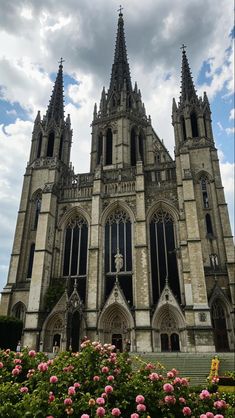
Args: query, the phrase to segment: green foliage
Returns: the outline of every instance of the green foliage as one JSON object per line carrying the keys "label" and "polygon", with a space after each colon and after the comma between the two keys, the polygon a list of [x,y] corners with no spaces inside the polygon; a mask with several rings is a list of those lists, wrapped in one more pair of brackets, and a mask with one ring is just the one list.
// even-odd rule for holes
{"label": "green foliage", "polygon": [[[90,418],[120,416],[120,418],[130,418],[132,414],[137,413],[140,418],[182,418],[186,416],[197,417],[210,411],[215,415],[220,413],[223,417],[230,418],[234,415],[234,399],[229,395],[212,393],[205,399],[200,399],[202,388],[190,388],[186,379],[180,377],[178,372],[174,369],[168,373],[160,364],[147,364],[140,359],[135,358],[135,371],[128,353],[115,353],[112,346],[107,344],[103,346],[98,342],[92,343],[87,339],[82,345],[82,351],[77,353],[62,352],[53,359],[49,359],[44,353],[37,353],[32,350],[24,349],[19,354],[9,350],[0,351],[0,417],[9,418],[44,418],[48,417],[59,418],[70,416],[80,418],[86,413]],[[99,402],[103,402],[104,415],[98,414]],[[214,404],[222,397],[224,402],[219,409]],[[113,408],[118,408],[121,415],[114,415]],[[185,414],[184,407],[190,408],[190,414]],[[139,394],[143,397],[141,402],[136,399]],[[168,403],[167,397],[172,397],[172,402]],[[138,405],[142,405],[142,411],[138,411]],[[167,390],[164,384],[169,384]]]}
{"label": "green foliage", "polygon": [[16,348],[17,343],[21,338],[23,323],[22,321],[14,317],[6,316],[0,316],[0,348],[4,349],[5,348],[9,348],[13,350],[17,349]]}
{"label": "green foliage", "polygon": [[55,279],[57,280],[55,282],[55,280],[51,283],[46,292],[44,300],[44,307],[47,312],[51,311],[61,297],[65,289],[65,285],[64,280]]}

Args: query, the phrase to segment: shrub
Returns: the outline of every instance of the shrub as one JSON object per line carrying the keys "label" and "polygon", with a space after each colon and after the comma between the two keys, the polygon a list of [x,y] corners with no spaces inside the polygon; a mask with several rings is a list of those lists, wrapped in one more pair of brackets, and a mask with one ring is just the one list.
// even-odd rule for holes
{"label": "shrub", "polygon": [[123,418],[164,418],[182,418],[187,416],[204,418],[207,412],[211,413],[210,417],[232,417],[234,412],[231,399],[229,398],[230,404],[220,397],[218,393],[211,394],[206,390],[201,390],[199,394],[189,388],[187,379],[180,377],[178,371],[174,369],[166,373],[160,364],[147,364],[140,360],[140,368],[134,372],[128,353],[116,353],[113,346],[109,344],[102,345],[98,342],[91,342],[87,339],[82,345],[82,351],[77,353],[63,352],[53,359],[49,359],[44,353],[36,353],[32,350],[25,349],[21,352],[17,353],[7,350],[0,352],[0,417],[9,418],[63,418],[69,416],[76,418],[91,418],[103,417],[112,418],[116,416]]}

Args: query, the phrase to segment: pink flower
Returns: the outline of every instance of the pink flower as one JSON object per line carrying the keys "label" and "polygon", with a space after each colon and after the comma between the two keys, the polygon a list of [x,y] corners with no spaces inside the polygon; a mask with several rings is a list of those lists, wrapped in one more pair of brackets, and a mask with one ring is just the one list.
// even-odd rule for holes
{"label": "pink flower", "polygon": [[106,394],[111,393],[113,392],[113,387],[109,385],[105,386],[105,393],[108,393]]}
{"label": "pink flower", "polygon": [[96,411],[96,415],[100,417],[103,417],[105,414],[105,409],[102,407],[98,407]]}
{"label": "pink flower", "polygon": [[76,388],[78,388],[82,385],[80,383],[76,382],[75,381],[74,386]]}
{"label": "pink flower", "polygon": [[137,395],[135,400],[137,404],[138,403],[142,403],[146,400],[145,399],[143,395]]}
{"label": "pink flower", "polygon": [[111,413],[113,416],[117,416],[121,415],[121,412],[119,408],[113,408]]}
{"label": "pink flower", "polygon": [[171,371],[174,375],[175,376],[180,372],[176,369],[174,367]]}
{"label": "pink flower", "polygon": [[217,414],[213,417],[216,418],[224,418],[224,416],[220,414]]}
{"label": "pink flower", "polygon": [[96,403],[99,405],[104,405],[105,403],[105,399],[103,397],[99,397],[96,399]]}
{"label": "pink flower", "polygon": [[140,403],[139,403],[136,408],[138,412],[141,412],[146,411],[146,406],[144,404]]}
{"label": "pink flower", "polygon": [[98,376],[94,376],[93,379],[93,381],[99,381],[100,379],[100,377]]}
{"label": "pink flower", "polygon": [[188,379],[186,378],[182,378],[181,380],[181,384],[184,386],[188,386],[189,384]]}
{"label": "pink flower", "polygon": [[4,365],[2,364],[4,363],[0,362],[0,369],[2,369]]}
{"label": "pink flower", "polygon": [[36,351],[34,350],[30,350],[28,354],[30,357],[35,357],[36,355]]}
{"label": "pink flower", "polygon": [[145,370],[150,370],[155,368],[155,367],[152,363],[148,363],[145,368]]}
{"label": "pink flower", "polygon": [[173,382],[174,385],[179,384],[181,384],[181,378],[177,377],[176,377]]}
{"label": "pink flower", "polygon": [[70,398],[66,398],[64,401],[64,405],[69,406],[67,405],[72,405],[72,399]]}
{"label": "pink flower", "polygon": [[107,366],[103,366],[105,367],[102,367],[101,371],[102,369],[102,373],[108,373],[109,372],[109,368]]}
{"label": "pink flower", "polygon": [[28,388],[24,386],[25,387],[21,387],[20,390],[21,393],[28,393]]}
{"label": "pink flower", "polygon": [[189,407],[185,406],[182,410],[184,416],[190,416],[192,413],[191,409]]}
{"label": "pink flower", "polygon": [[159,380],[159,375],[156,373],[152,373],[148,376],[151,381],[154,381]]}
{"label": "pink flower", "polygon": [[181,397],[179,397],[179,402],[185,404],[186,402],[185,398]]}
{"label": "pink flower", "polygon": [[58,382],[58,380],[57,376],[51,376],[50,379],[50,383],[54,383],[53,384]]}
{"label": "pink flower", "polygon": [[42,372],[44,372],[48,370],[48,364],[44,362],[41,362],[38,366],[38,370]]}
{"label": "pink flower", "polygon": [[201,413],[200,418],[207,418],[206,414],[202,414]]}
{"label": "pink flower", "polygon": [[55,396],[54,396],[53,392],[50,392],[49,394],[48,403],[50,403],[54,401],[55,400]]}
{"label": "pink flower", "polygon": [[72,386],[68,388],[68,395],[73,395],[77,392],[76,391],[74,387],[75,386]]}
{"label": "pink flower", "polygon": [[111,375],[107,377],[107,379],[110,383],[111,382],[114,380],[114,376]]}
{"label": "pink flower", "polygon": [[165,396],[164,400],[166,404],[170,405],[174,405],[176,402],[176,398],[173,396],[168,396],[170,395],[166,396]]}
{"label": "pink flower", "polygon": [[167,377],[169,378],[173,378],[174,377],[174,373],[173,375],[172,371],[171,371],[167,373]]}
{"label": "pink flower", "polygon": [[201,400],[208,399],[211,397],[210,392],[209,394],[208,390],[202,390],[202,391],[199,395],[199,396]]}
{"label": "pink flower", "polygon": [[214,414],[211,412],[207,412],[206,415],[207,418],[214,418]]}
{"label": "pink flower", "polygon": [[15,376],[19,375],[20,373],[20,372],[19,368],[14,368],[12,371],[12,375]]}
{"label": "pink flower", "polygon": [[174,391],[174,388],[171,384],[167,383],[163,385],[163,390],[168,393],[170,393]]}
{"label": "pink flower", "polygon": [[45,417],[47,418],[55,418],[51,415],[49,416]]}
{"label": "pink flower", "polygon": [[81,418],[89,418],[91,417],[87,414],[82,414]]}
{"label": "pink flower", "polygon": [[13,363],[15,364],[19,364],[23,361],[21,359],[17,358],[15,359],[14,359]]}
{"label": "pink flower", "polygon": [[102,393],[101,397],[105,399],[107,398],[107,394],[105,393],[106,392]]}
{"label": "pink flower", "polygon": [[131,413],[131,418],[139,418],[139,414],[135,413],[133,413],[132,415]]}
{"label": "pink flower", "polygon": [[225,401],[223,400],[219,400],[215,402],[214,403],[214,407],[217,409],[221,409],[226,408],[227,405]]}

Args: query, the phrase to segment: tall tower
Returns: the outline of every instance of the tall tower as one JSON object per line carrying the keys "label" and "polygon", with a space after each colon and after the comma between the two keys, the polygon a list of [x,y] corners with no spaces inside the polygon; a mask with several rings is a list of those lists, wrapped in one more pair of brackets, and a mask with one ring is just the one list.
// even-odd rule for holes
{"label": "tall tower", "polygon": [[51,274],[57,210],[58,188],[62,173],[67,171],[69,166],[72,134],[69,115],[65,121],[64,116],[63,81],[63,67],[61,61],[46,114],[41,120],[39,111],[35,120],[33,129],[30,156],[25,173],[21,199],[16,228],[7,284],[3,292],[1,309],[3,314],[11,314],[11,309],[17,299],[21,301],[15,305],[14,310],[18,310],[18,316],[24,317],[27,310],[25,322],[24,337],[24,344],[33,347],[39,345],[37,340],[43,319],[43,298],[49,283]]}
{"label": "tall tower", "polygon": [[[223,315],[229,318],[234,301],[234,282],[233,278],[234,260],[234,249],[227,208],[225,201],[220,172],[218,156],[213,137],[210,106],[205,92],[203,99],[197,95],[194,85],[184,45],[182,51],[181,93],[178,106],[173,98],[173,108],[172,117],[175,135],[175,148],[177,183],[179,207],[181,218],[179,223],[181,240],[182,270],[185,292],[185,316],[188,324],[192,326],[191,331],[196,347],[202,346],[209,352],[216,345],[217,349],[226,349],[233,344],[233,333],[225,330],[231,326],[225,325],[224,333],[216,328],[216,317],[220,300],[217,293],[221,295]],[[207,340],[207,347],[204,346]]]}

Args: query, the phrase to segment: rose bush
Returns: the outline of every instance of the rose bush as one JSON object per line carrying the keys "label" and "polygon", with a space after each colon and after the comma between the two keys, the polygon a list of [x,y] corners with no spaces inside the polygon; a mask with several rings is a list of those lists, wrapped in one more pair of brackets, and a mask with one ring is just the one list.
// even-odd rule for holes
{"label": "rose bush", "polygon": [[115,353],[115,347],[108,344],[102,345],[98,342],[91,342],[87,339],[82,345],[81,351],[77,353],[65,352],[59,354],[54,359],[50,359],[44,354],[24,349],[21,353],[16,353],[9,350],[0,351],[0,418],[62,418],[70,416],[76,418],[118,417],[123,418],[169,418],[180,417],[211,418],[234,417],[234,406],[228,403],[217,393],[210,393],[205,387],[198,393],[189,388],[187,379],[180,376],[176,369],[167,372],[160,364],[147,364],[140,360],[141,367],[134,372],[128,353]]}

